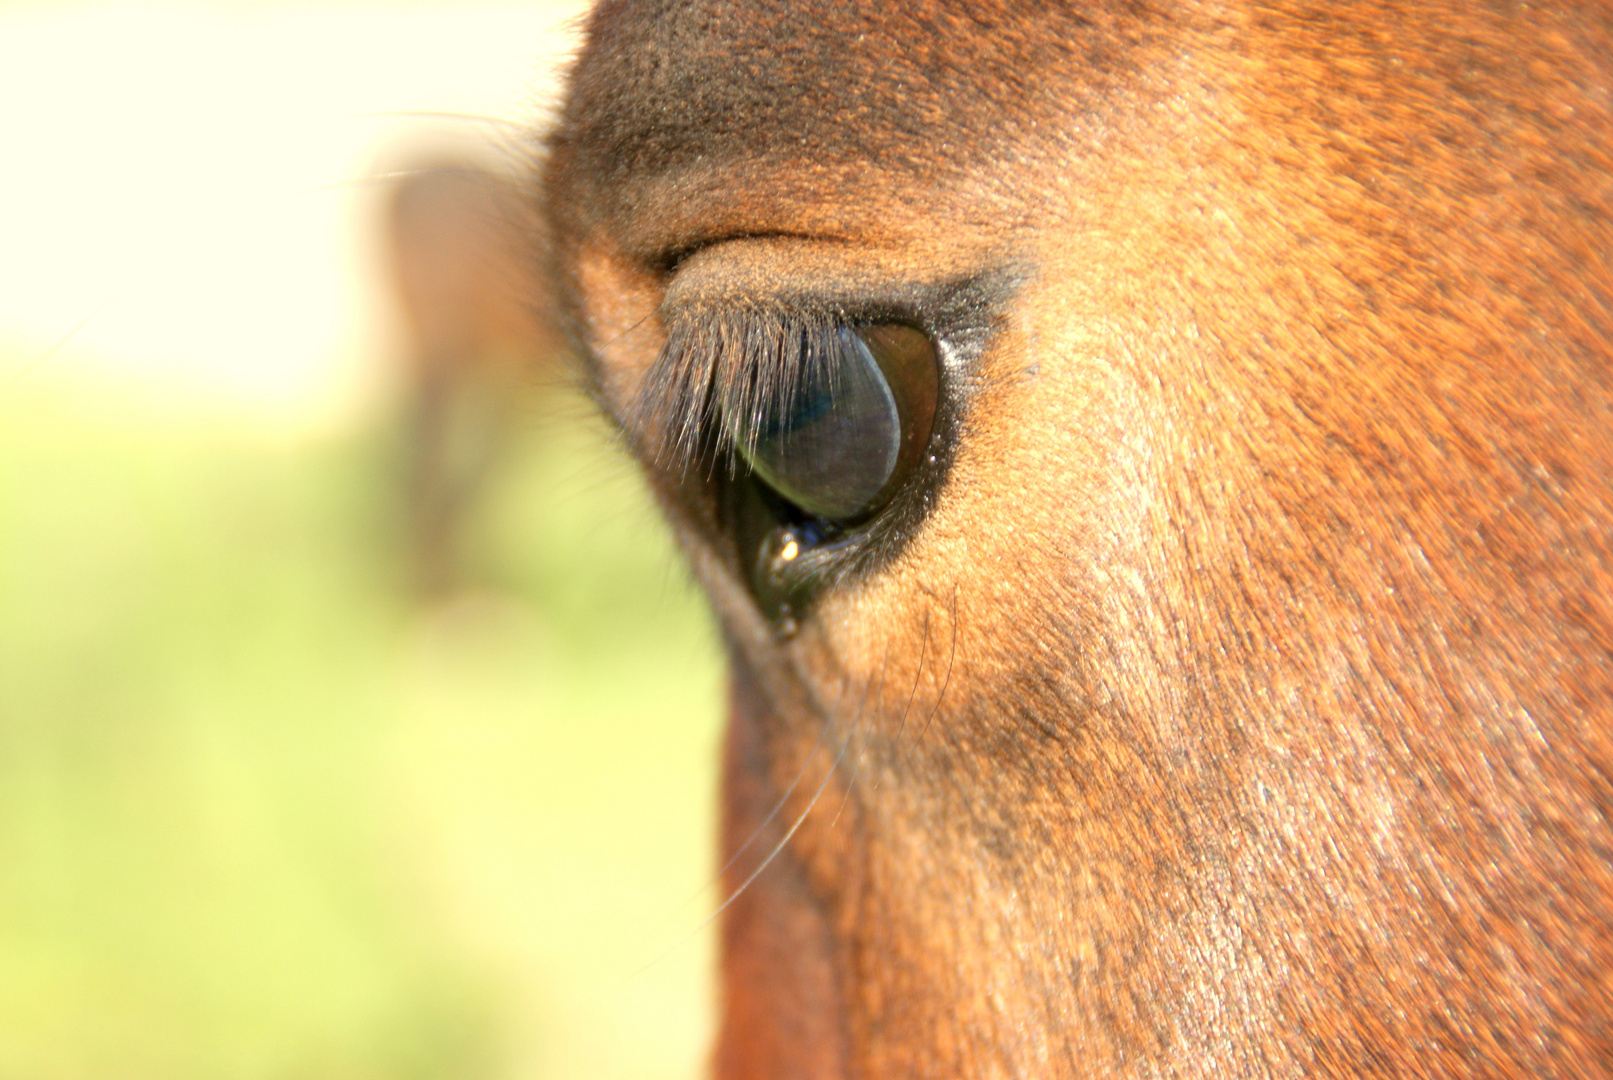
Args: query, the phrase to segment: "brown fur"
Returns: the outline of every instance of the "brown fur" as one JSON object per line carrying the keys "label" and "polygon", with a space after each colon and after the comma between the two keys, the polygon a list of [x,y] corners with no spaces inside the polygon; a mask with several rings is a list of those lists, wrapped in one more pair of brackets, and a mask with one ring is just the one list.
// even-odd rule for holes
{"label": "brown fur", "polygon": [[961,343],[949,439],[929,493],[789,638],[760,617],[700,477],[648,473],[722,618],[736,675],[722,837],[734,852],[781,799],[785,805],[725,876],[732,890],[783,847],[725,914],[720,1076],[1564,1076],[1613,1074],[1613,14],[1594,4],[1091,5],[732,5],[608,2],[596,10],[552,149],[546,197],[560,252],[559,277],[600,400],[640,448],[655,442],[633,405],[671,319],[699,304],[898,304]]}

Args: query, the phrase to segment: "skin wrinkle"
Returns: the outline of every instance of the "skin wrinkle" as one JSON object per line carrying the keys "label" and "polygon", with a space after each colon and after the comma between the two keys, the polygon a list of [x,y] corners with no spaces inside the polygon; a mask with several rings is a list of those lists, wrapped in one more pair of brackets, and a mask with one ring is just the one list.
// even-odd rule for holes
{"label": "skin wrinkle", "polygon": [[[621,2],[599,8],[551,151],[546,201],[561,260],[556,274],[602,405],[619,421],[723,622],[735,675],[723,853],[760,838],[724,875],[730,891],[779,852],[724,916],[724,1020],[718,1076],[1555,1076],[1613,1072],[1613,532],[1610,521],[1613,306],[1613,37],[1605,9],[1449,3],[1302,5],[847,5],[829,18],[802,6]],[[679,318],[749,304],[839,320],[896,300],[957,353],[947,462],[863,569],[822,594],[794,638],[781,638],[756,607],[708,490],[655,466],[655,427],[631,409]],[[942,310],[963,282],[996,282],[961,312]],[[854,716],[834,696],[840,685],[867,688]]]}

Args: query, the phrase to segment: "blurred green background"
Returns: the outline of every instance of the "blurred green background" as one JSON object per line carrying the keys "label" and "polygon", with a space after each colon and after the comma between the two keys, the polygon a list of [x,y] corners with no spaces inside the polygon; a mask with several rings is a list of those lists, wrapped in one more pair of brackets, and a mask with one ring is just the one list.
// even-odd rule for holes
{"label": "blurred green background", "polygon": [[720,683],[711,632],[635,478],[579,403],[550,397],[531,411],[467,528],[477,587],[435,604],[414,604],[405,591],[395,500],[396,436],[385,424],[291,449],[266,446],[219,424],[144,417],[91,385],[64,391],[38,386],[0,396],[0,1075],[8,1078],[359,1077],[684,1077],[697,1070],[707,1035],[709,930],[693,934],[710,901],[685,904],[707,872]]}
{"label": "blurred green background", "polygon": [[563,393],[522,392],[486,485],[464,524],[461,587],[429,602],[407,589],[403,355],[379,240],[389,173],[445,146],[520,158],[556,97],[554,74],[575,42],[578,3],[0,3],[0,532],[0,1080],[185,1080],[189,1078],[687,1078],[700,1074],[711,1029],[713,807],[723,678],[709,621],[628,463],[584,405]]}

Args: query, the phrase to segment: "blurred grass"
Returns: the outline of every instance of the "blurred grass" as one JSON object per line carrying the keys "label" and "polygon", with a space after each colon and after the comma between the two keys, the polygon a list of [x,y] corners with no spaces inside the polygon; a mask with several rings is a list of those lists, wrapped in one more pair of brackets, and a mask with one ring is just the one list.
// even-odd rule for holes
{"label": "blurred grass", "polygon": [[123,407],[115,387],[65,392],[36,379],[0,395],[0,1078],[687,1077],[699,1072],[709,1032],[709,931],[688,937],[710,906],[682,905],[708,876],[721,681],[713,634],[631,472],[592,424],[573,417],[528,425],[472,528],[474,562],[487,588],[427,611],[407,602],[390,486],[395,452],[384,429],[292,450],[249,438],[222,421],[156,419]]}

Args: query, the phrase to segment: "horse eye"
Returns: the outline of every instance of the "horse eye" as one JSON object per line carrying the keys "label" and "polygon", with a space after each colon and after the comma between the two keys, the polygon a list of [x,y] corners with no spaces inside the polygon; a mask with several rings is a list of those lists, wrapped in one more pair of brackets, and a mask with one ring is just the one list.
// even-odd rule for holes
{"label": "horse eye", "polygon": [[842,525],[870,515],[887,501],[916,464],[929,438],[938,392],[936,350],[925,333],[901,324],[835,328],[806,336],[797,378],[774,399],[762,405],[747,434],[733,433],[741,456],[757,477],[781,497],[811,515]]}

